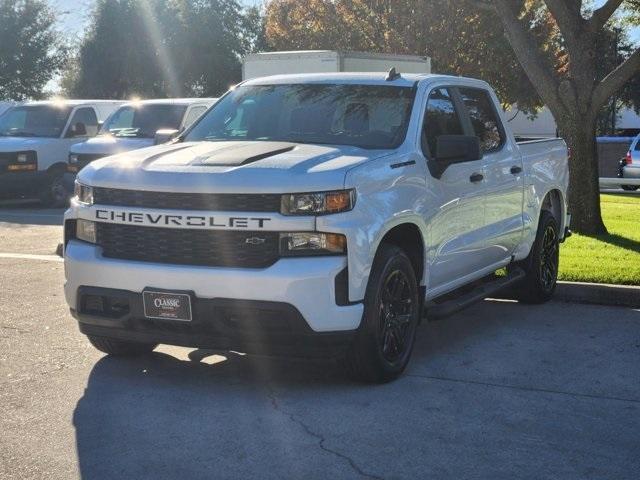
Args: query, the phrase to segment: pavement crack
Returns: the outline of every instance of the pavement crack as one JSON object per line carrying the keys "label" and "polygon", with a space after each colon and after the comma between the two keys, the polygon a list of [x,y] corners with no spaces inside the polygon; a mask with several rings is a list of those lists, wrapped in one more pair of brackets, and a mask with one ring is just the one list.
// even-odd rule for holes
{"label": "pavement crack", "polygon": [[375,480],[384,480],[384,478],[373,474],[368,473],[361,469],[351,457],[326,446],[326,438],[321,434],[311,429],[308,425],[291,413],[287,412],[281,408],[276,395],[272,388],[268,388],[268,396],[274,410],[285,416],[298,425],[304,430],[307,435],[316,439],[321,450],[333,455],[346,461],[355,472],[362,477]]}
{"label": "pavement crack", "polygon": [[486,386],[500,388],[524,391],[545,393],[593,399],[619,401],[633,403],[640,403],[640,400],[625,398],[600,395],[571,392],[549,389],[502,384],[472,380],[457,379],[453,378],[433,376],[417,374],[405,374],[406,376],[439,381]]}
{"label": "pavement crack", "polygon": [[18,331],[16,332],[23,333],[28,333],[31,331],[26,329],[3,324],[0,324],[0,328],[4,329]]}

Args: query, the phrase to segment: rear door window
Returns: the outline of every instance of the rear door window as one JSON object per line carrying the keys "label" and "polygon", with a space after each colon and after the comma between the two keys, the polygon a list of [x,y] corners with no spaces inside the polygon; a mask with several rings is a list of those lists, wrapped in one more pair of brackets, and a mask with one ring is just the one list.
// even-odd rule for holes
{"label": "rear door window", "polygon": [[505,144],[505,137],[503,128],[494,106],[493,101],[488,92],[485,90],[474,88],[459,88],[458,90],[469,115],[470,121],[475,134],[480,140],[481,149],[483,153],[490,153],[498,150]]}
{"label": "rear door window", "polygon": [[446,88],[437,88],[432,90],[427,101],[422,134],[422,147],[426,157],[431,158],[435,151],[438,137],[442,135],[461,135],[464,133],[460,117],[456,109],[450,90]]}

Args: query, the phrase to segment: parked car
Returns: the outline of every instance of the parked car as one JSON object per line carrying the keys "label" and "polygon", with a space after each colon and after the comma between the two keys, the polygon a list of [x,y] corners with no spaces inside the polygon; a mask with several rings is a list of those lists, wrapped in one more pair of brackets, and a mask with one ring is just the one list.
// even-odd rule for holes
{"label": "parked car", "polygon": [[78,171],[92,161],[103,157],[150,146],[158,143],[162,143],[189,126],[203,114],[217,99],[213,98],[185,98],[183,99],[154,99],[128,103],[122,106],[112,114],[104,124],[98,136],[72,146],[69,153],[69,164],[68,171],[74,174],[69,180],[73,185],[73,179]]}
{"label": "parked car", "polygon": [[[439,75],[399,74],[353,74],[283,75],[247,81],[231,91],[174,142],[95,161],[78,173],[76,194],[65,216],[65,296],[80,329],[97,349],[113,355],[149,353],[159,343],[295,355],[340,355],[355,378],[381,383],[398,377],[407,366],[423,311],[428,319],[444,316],[511,284],[522,302],[539,303],[551,299],[556,285],[560,242],[565,238],[569,223],[566,200],[568,180],[567,148],[563,139],[516,139],[508,128],[493,90],[484,81]],[[506,267],[506,276],[493,273]]]}
{"label": "parked car", "polygon": [[72,144],[97,134],[100,123],[123,102],[94,100],[52,100],[31,102],[11,107],[0,116],[0,199],[10,199],[24,197],[38,197],[45,205],[61,207],[68,198],[64,188],[63,177],[66,171],[69,149]]}
{"label": "parked car", "polygon": [[[640,134],[633,141],[627,154],[620,162],[618,178],[640,179]],[[636,185],[621,185],[622,188],[627,191],[636,191],[640,186]]]}

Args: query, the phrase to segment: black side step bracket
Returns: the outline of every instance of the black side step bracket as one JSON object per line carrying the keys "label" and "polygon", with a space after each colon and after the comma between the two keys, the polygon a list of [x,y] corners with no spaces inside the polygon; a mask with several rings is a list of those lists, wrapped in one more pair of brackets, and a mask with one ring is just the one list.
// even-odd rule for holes
{"label": "black side step bracket", "polygon": [[429,321],[443,318],[451,315],[506,288],[518,282],[525,276],[525,271],[518,267],[510,269],[507,275],[483,282],[471,290],[447,300],[440,302],[436,300],[425,304],[425,312],[426,316]]}

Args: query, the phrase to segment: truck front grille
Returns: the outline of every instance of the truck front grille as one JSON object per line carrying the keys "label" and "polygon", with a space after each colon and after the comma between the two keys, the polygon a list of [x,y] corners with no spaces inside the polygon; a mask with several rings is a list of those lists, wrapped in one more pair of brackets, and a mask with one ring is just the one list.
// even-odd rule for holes
{"label": "truck front grille", "polygon": [[110,258],[169,264],[175,264],[220,267],[265,268],[275,263],[279,257],[279,236],[277,232],[263,232],[157,228],[105,223],[97,223],[97,244],[102,247],[104,256]]}
{"label": "truck front grille", "polygon": [[100,188],[93,188],[94,203],[99,204],[119,206],[166,209],[221,211],[262,212],[279,212],[281,205],[281,195],[277,194],[215,194],[159,192],[119,189]]}

